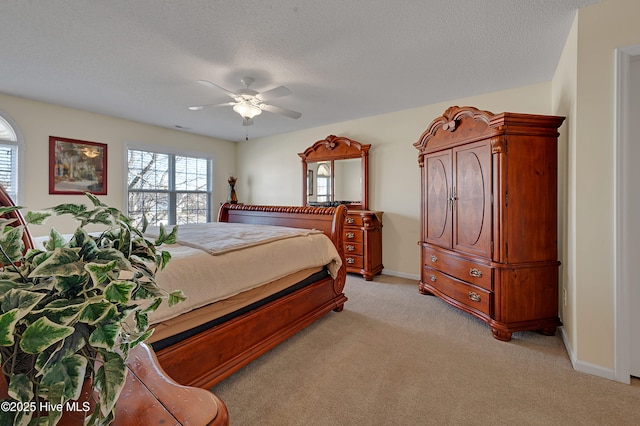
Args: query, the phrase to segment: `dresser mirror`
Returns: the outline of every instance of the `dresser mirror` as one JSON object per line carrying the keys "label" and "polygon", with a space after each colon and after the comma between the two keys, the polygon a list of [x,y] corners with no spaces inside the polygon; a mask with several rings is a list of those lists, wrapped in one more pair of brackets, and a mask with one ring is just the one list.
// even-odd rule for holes
{"label": "dresser mirror", "polygon": [[368,153],[370,146],[347,138],[331,135],[326,138],[316,142],[303,153],[297,154],[302,158],[303,172],[303,201],[306,206],[335,206],[343,203],[350,209],[368,210]]}

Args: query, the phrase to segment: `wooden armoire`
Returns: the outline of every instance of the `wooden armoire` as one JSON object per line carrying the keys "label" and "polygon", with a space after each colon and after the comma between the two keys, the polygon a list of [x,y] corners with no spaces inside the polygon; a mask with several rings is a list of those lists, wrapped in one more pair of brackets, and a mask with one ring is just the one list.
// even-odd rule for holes
{"label": "wooden armoire", "polygon": [[419,151],[418,160],[421,171],[421,278],[419,289],[422,294],[433,294],[452,305],[481,319],[489,325],[496,340],[510,341],[513,331],[535,330],[552,336],[560,323],[558,311],[557,198],[557,147],[558,129],[564,117],[509,113],[494,114],[471,107],[453,106],[432,122],[414,145]]}

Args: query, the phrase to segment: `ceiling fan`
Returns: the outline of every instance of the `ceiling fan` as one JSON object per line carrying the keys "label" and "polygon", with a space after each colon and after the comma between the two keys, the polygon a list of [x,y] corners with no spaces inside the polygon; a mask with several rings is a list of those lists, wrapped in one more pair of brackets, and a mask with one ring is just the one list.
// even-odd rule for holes
{"label": "ceiling fan", "polygon": [[294,92],[284,86],[279,86],[262,92],[258,92],[248,87],[254,82],[254,78],[244,77],[241,81],[244,87],[234,92],[226,89],[216,84],[206,80],[198,80],[197,82],[208,87],[220,90],[235,100],[233,101],[224,103],[194,106],[187,107],[191,110],[201,110],[208,107],[225,106],[232,106],[234,111],[243,117],[243,125],[248,126],[253,124],[253,118],[265,111],[283,115],[295,119],[300,118],[302,114],[298,112],[273,105],[266,101],[273,99],[290,95]]}

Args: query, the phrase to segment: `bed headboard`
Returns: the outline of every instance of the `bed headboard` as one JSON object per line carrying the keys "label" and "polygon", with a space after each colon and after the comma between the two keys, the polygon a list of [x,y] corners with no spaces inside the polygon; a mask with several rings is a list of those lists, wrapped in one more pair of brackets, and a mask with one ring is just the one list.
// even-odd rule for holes
{"label": "bed headboard", "polygon": [[343,226],[346,216],[346,210],[345,206],[328,207],[272,206],[234,204],[225,203],[221,206],[218,217],[218,222],[244,223],[283,226],[321,230],[331,238],[336,235],[341,235]]}

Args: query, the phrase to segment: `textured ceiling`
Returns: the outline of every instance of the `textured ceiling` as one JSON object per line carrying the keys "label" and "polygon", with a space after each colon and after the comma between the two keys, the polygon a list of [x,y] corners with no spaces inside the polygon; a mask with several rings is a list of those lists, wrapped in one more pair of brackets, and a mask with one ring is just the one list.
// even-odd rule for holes
{"label": "textured ceiling", "polygon": [[[593,0],[265,0],[64,0],[30,1],[4,0],[0,7],[0,92],[152,124],[233,141],[245,140],[245,129],[254,138],[325,125],[550,80],[554,72],[577,8],[597,2]],[[195,83],[206,79],[233,91],[242,87],[240,80],[246,76],[256,79],[251,88],[261,92],[283,84],[295,93],[272,101],[275,105],[303,113],[298,120],[266,112],[255,118],[253,127],[243,128],[241,118],[227,106],[190,112],[187,106],[231,101],[224,92]]]}

